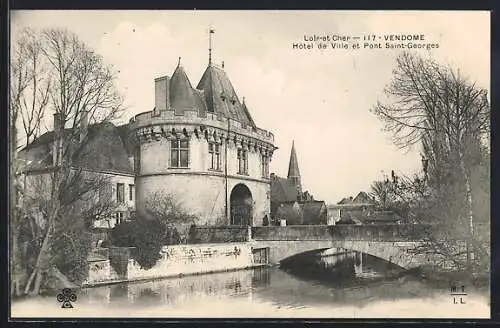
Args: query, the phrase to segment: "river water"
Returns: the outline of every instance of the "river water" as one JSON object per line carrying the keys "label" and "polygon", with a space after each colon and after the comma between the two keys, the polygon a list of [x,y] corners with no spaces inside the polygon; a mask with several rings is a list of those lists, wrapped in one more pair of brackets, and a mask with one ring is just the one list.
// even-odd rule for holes
{"label": "river water", "polygon": [[55,296],[48,296],[13,302],[11,310],[12,317],[72,317],[165,318],[208,317],[225,318],[229,317],[294,318],[490,318],[489,291],[465,285],[467,296],[450,296],[450,282],[431,283],[409,275],[387,276],[382,273],[388,269],[382,265],[370,265],[369,259],[365,257],[363,270],[352,270],[355,274],[348,276],[335,274],[329,264],[337,261],[323,261],[324,272],[320,274],[315,270],[305,270],[293,266],[286,269],[273,267],[159,280],[88,288],[76,292],[78,298],[71,309],[62,309]]}

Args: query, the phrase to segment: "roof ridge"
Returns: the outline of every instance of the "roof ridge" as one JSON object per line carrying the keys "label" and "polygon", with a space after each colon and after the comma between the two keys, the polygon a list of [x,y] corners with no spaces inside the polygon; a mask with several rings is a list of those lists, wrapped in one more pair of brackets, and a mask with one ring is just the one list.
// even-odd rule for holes
{"label": "roof ridge", "polygon": [[[226,101],[224,100],[223,99],[223,103],[225,107],[228,118],[231,118],[232,114],[233,114],[229,108],[229,107]],[[222,89],[224,89],[224,86],[221,80],[217,76],[217,82],[221,85]],[[219,69],[224,75],[226,73],[223,70]],[[224,90],[222,90],[223,93]],[[215,96],[215,95],[212,96],[216,97]],[[225,95],[224,95],[225,97],[227,96]],[[227,77],[226,75],[225,77]],[[213,92],[211,93],[213,94]]]}

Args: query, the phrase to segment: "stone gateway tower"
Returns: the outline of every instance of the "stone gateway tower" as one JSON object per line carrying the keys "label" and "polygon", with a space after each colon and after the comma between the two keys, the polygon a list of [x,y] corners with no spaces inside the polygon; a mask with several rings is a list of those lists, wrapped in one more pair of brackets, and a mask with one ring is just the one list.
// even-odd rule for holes
{"label": "stone gateway tower", "polygon": [[256,126],[244,101],[240,101],[223,68],[217,66],[210,61],[197,86],[193,87],[179,59],[179,63],[171,77],[165,76],[155,79],[155,106],[153,110],[136,115],[130,122],[130,126],[138,141],[136,148],[136,205],[139,212],[144,209],[147,199],[158,192],[171,196],[188,212],[198,217],[197,225],[262,225],[262,220],[265,215],[270,215],[270,191],[269,164],[275,148],[273,134]]}

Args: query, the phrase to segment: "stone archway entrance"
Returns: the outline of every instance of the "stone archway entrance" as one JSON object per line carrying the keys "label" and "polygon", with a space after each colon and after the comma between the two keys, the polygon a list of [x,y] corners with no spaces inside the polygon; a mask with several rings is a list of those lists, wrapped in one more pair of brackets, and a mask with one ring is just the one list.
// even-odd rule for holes
{"label": "stone archway entrance", "polygon": [[252,221],[253,213],[253,201],[251,193],[249,189],[245,184],[239,183],[232,189],[230,197],[230,224],[233,225],[244,226],[251,225]]}

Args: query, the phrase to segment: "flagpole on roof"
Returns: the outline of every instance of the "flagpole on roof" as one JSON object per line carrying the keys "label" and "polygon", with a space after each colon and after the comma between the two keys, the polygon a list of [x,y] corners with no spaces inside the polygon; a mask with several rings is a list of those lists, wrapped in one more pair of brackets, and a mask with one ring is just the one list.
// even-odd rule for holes
{"label": "flagpole on roof", "polygon": [[210,27],[209,30],[209,65],[213,64],[212,63],[212,34],[216,33],[215,32],[214,28]]}

